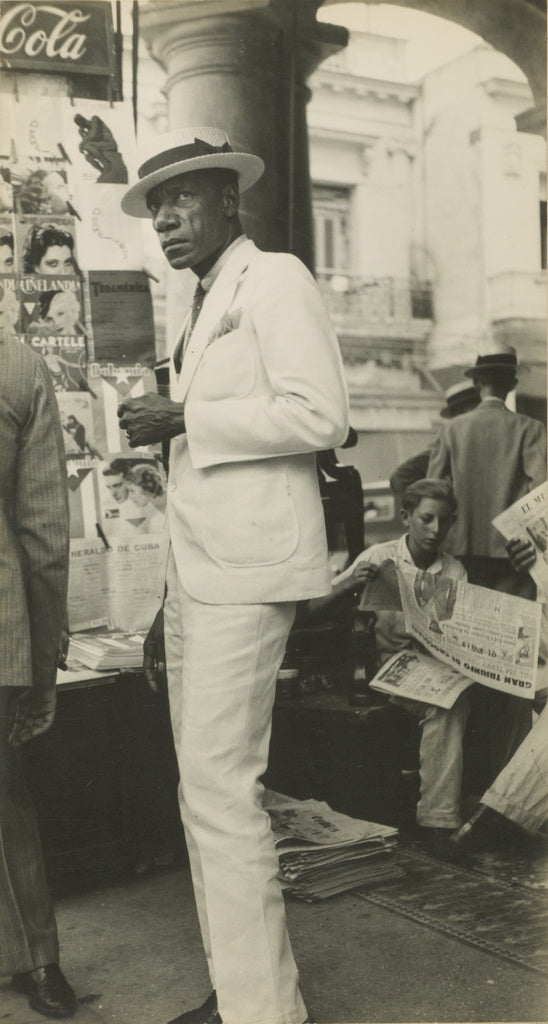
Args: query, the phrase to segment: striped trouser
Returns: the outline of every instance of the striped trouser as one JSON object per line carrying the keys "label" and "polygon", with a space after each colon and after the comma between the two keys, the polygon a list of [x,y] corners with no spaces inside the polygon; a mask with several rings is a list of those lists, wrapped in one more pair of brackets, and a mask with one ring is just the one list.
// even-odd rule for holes
{"label": "striped trouser", "polygon": [[25,781],[19,753],[8,742],[13,717],[11,710],[17,689],[3,686],[0,690],[0,976],[29,971],[49,963],[58,961],[59,953],[55,918],[46,878],[36,815]]}

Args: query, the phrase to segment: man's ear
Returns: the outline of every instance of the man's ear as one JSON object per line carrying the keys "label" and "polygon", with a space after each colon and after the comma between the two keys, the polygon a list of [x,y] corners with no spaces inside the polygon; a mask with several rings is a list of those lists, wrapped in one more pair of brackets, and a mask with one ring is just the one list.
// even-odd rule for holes
{"label": "man's ear", "polygon": [[405,527],[407,527],[409,523],[410,514],[409,513],[406,509],[402,508],[400,510],[400,517],[402,522]]}
{"label": "man's ear", "polygon": [[228,184],[223,189],[223,209],[227,217],[231,219],[237,215],[239,206],[239,193],[236,187],[232,184]]}

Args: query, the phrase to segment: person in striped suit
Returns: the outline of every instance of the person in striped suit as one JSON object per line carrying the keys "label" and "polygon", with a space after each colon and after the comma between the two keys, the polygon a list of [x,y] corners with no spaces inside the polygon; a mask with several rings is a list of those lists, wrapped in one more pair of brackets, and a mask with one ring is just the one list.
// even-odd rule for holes
{"label": "person in striped suit", "polygon": [[50,1017],[71,1017],[76,1009],[76,997],[59,966],[59,948],[55,916],[47,884],[35,811],[26,786],[18,748],[50,727],[55,715],[56,671],[62,640],[66,603],[69,545],[68,497],[61,425],[52,383],[44,359],[30,347],[0,335],[0,720],[0,977],[11,975],[14,988],[28,997],[32,1010]]}

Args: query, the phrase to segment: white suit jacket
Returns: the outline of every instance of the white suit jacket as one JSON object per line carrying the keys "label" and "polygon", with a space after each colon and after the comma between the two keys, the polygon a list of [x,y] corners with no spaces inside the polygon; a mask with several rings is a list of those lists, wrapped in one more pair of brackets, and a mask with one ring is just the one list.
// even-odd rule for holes
{"label": "white suit jacket", "polygon": [[348,435],[347,395],[338,343],[314,279],[298,259],[288,254],[262,252],[248,239],[235,248],[207,293],[178,377],[171,361],[171,398],[184,403],[186,434],[171,440],[168,492],[168,520],[171,545],[182,584],[195,599],[207,603],[249,603],[293,601],[327,593],[330,589],[325,531],[314,453],[340,445]]}

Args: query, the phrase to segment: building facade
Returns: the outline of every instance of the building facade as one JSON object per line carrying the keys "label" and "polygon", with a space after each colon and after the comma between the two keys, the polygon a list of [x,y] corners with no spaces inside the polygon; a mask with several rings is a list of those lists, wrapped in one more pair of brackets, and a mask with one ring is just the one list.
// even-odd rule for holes
{"label": "building facade", "polygon": [[[386,480],[397,463],[427,446],[437,429],[444,391],[479,354],[511,344],[531,371],[523,374],[517,394],[518,408],[543,419],[545,407],[545,225],[546,205],[545,143],[542,137],[517,131],[515,117],[531,107],[532,95],[523,73],[507,58],[484,43],[417,81],[409,81],[406,69],[406,39],[354,31],[347,46],[323,61],[311,76],[307,114],[316,275],[340,340],[350,392],[351,421],[358,434],[358,445],[350,454],[366,485]],[[193,287],[178,276],[170,304],[165,302],[168,272],[151,234],[151,271],[162,279],[154,292],[160,348],[169,346]],[[139,137],[167,128],[167,103],[162,94],[163,72],[141,44]]]}
{"label": "building facade", "polygon": [[317,277],[342,345],[351,398],[351,419],[360,439],[352,458],[367,484],[387,478],[398,462],[426,446],[438,427],[442,390],[462,377],[462,372],[479,354],[512,345],[531,372],[523,374],[518,391],[518,407],[542,418],[545,398],[545,225],[546,206],[543,138],[517,132],[515,116],[532,105],[530,90],[522,73],[503,55],[483,44],[415,82],[406,80],[406,40],[364,33],[352,33],[348,47],[323,63],[310,80],[312,92],[308,113]]}

